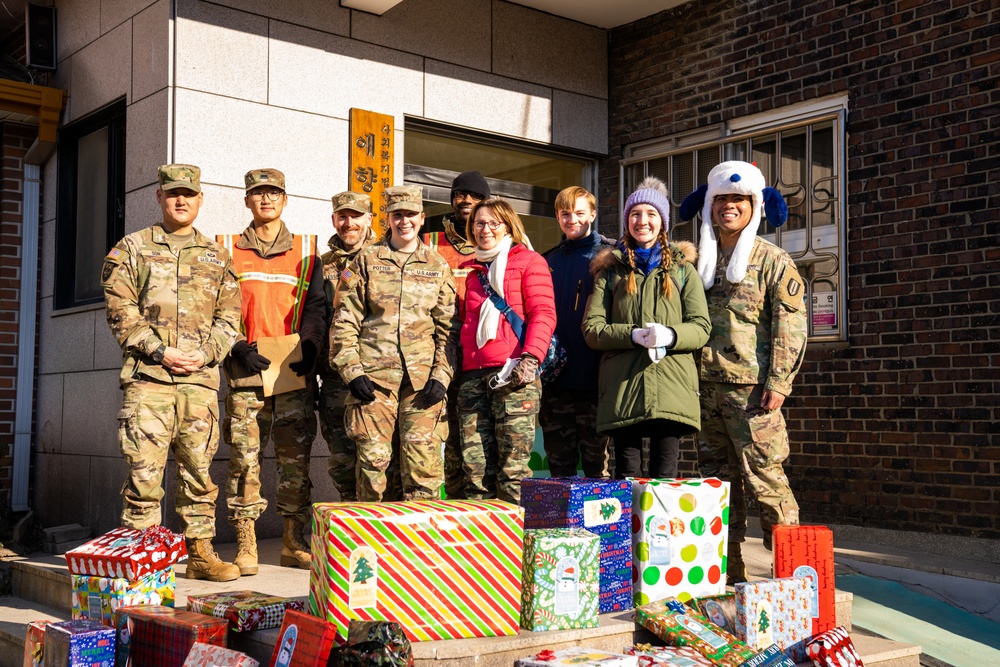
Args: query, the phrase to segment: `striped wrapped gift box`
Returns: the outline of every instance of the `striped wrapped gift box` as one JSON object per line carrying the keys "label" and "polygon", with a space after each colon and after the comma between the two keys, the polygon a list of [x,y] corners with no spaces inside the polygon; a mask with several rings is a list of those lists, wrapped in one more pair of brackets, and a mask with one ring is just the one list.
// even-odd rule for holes
{"label": "striped wrapped gift box", "polygon": [[518,633],[523,536],[523,510],[513,504],[495,501],[415,501],[392,503],[317,503],[313,507],[312,563],[309,604],[310,613],[330,621],[337,628],[337,644],[345,643],[350,620],[391,620],[400,623],[411,641],[509,635]]}

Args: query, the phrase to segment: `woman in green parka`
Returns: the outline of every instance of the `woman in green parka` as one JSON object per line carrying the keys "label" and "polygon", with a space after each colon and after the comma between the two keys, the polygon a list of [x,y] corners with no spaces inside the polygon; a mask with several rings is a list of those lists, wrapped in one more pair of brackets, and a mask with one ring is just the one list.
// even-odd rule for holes
{"label": "woman in green parka", "polygon": [[[582,327],[588,346],[603,352],[599,369],[598,432],[607,432],[614,440],[616,477],[676,477],[680,438],[700,430],[698,375],[693,354],[707,343],[711,327],[703,285],[695,265],[697,253],[693,243],[668,243],[670,205],[663,182],[650,176],[629,196],[624,208],[625,235],[615,248],[600,252],[590,265],[596,279]],[[649,470],[641,470],[641,439],[650,438]]]}

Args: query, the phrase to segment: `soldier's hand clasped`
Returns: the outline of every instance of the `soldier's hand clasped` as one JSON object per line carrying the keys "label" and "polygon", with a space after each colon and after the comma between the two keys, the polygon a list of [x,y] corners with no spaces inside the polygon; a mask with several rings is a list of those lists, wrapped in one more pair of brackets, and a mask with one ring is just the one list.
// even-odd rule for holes
{"label": "soldier's hand clasped", "polygon": [[232,355],[236,358],[252,373],[258,373],[269,368],[271,362],[269,359],[259,354],[254,346],[243,340],[236,343],[232,349]]}

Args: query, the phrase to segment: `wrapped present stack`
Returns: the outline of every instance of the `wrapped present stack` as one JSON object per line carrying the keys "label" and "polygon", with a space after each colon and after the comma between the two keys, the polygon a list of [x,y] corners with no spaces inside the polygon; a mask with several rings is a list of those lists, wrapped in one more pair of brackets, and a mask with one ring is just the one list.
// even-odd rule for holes
{"label": "wrapped present stack", "polygon": [[225,648],[227,643],[228,620],[164,606],[142,605],[120,608],[117,617],[117,666],[122,667],[128,665],[140,666],[151,665],[158,667],[182,667],[188,655],[195,643],[211,644]]}
{"label": "wrapped present stack", "polygon": [[603,480],[572,477],[571,478],[525,479],[522,484],[520,501],[525,510],[525,527],[529,529],[580,528],[590,531],[600,538],[600,586],[599,613],[605,613],[632,608],[632,484],[626,480]]}
{"label": "wrapped present stack", "polygon": [[250,591],[237,591],[193,596],[188,596],[188,607],[190,611],[228,620],[232,631],[237,632],[246,632],[281,627],[286,609],[302,611],[305,605],[302,600],[267,595]]}
{"label": "wrapped present stack", "polygon": [[46,625],[42,664],[46,667],[114,667],[116,642],[115,630],[95,621],[85,620],[73,620]]}
{"label": "wrapped present stack", "polygon": [[587,530],[577,528],[525,530],[521,606],[521,626],[532,631],[597,627],[600,586],[599,560],[600,538]]}
{"label": "wrapped present stack", "polygon": [[776,525],[773,530],[774,578],[804,577],[810,580],[810,612],[812,619],[812,636],[834,628],[836,623],[835,580],[833,534],[829,527],[810,525]]}
{"label": "wrapped present stack", "polygon": [[309,612],[335,624],[338,644],[346,642],[349,620],[392,620],[400,623],[411,641],[511,635],[518,631],[523,540],[523,509],[501,501],[425,501],[386,503],[320,503],[313,505],[312,569],[310,575]]}
{"label": "wrapped present stack", "polygon": [[738,635],[753,649],[761,651],[776,643],[794,662],[808,661],[805,644],[811,633],[812,626],[811,603],[812,592],[809,579],[793,577],[779,579],[740,583],[735,585],[737,608],[736,619]]}
{"label": "wrapped present stack", "polygon": [[73,589],[72,604],[72,618],[98,621],[110,627],[114,627],[116,613],[119,608],[144,604],[174,607],[175,597],[175,568],[171,565],[165,569],[146,574],[136,580],[114,577],[105,577],[75,574],[71,575],[71,584]]}
{"label": "wrapped present stack", "polygon": [[723,594],[726,584],[724,556],[727,552],[728,532],[729,484],[714,478],[686,480],[636,479],[632,480],[632,537],[635,578],[633,584],[635,604],[640,606],[669,596],[685,601],[696,597]]}
{"label": "wrapped present stack", "polygon": [[278,639],[271,657],[270,667],[326,667],[328,663],[336,635],[336,627],[327,621],[290,608],[285,612]]}
{"label": "wrapped present stack", "polygon": [[745,643],[729,633],[714,625],[706,618],[690,610],[678,611],[678,606],[672,600],[652,602],[636,608],[635,617],[636,622],[650,631],[670,646],[689,647],[695,650],[717,667],[740,667],[755,654]]}

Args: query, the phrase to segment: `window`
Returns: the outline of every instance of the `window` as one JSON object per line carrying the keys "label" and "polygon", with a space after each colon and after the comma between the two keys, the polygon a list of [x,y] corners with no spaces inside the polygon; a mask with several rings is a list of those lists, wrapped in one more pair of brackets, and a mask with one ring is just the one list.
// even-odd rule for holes
{"label": "window", "polygon": [[59,137],[55,293],[56,309],[99,302],[103,300],[100,278],[103,260],[110,249],[124,235],[125,102],[120,102],[63,128]]}
{"label": "window", "polygon": [[740,119],[715,127],[627,148],[622,168],[622,196],[629,194],[646,175],[656,176],[667,184],[671,202],[671,238],[697,241],[698,219],[681,223],[678,210],[683,199],[699,185],[706,182],[709,171],[723,160],[752,161],[760,168],[768,184],[782,192],[789,209],[788,221],[779,229],[762,220],[758,234],[786,250],[796,263],[807,285],[806,297],[810,342],[833,342],[846,340],[845,262],[846,258],[846,184],[844,128],[847,102],[839,97],[748,119]]}
{"label": "window", "polygon": [[437,125],[416,119],[407,118],[405,132],[404,177],[406,184],[423,186],[427,221],[424,231],[442,231],[441,219],[452,214],[449,185],[461,171],[478,170],[487,178],[493,195],[507,199],[520,216],[535,250],[542,252],[555,246],[562,238],[553,207],[556,195],[564,188],[579,185],[594,193],[595,157],[585,153],[533,144],[529,142],[488,136]]}

